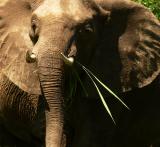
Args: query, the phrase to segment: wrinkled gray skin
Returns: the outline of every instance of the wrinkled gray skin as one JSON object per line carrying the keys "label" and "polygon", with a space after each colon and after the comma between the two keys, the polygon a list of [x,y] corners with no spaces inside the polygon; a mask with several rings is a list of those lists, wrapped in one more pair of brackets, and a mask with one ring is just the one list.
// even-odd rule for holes
{"label": "wrinkled gray skin", "polygon": [[[0,109],[1,129],[0,144],[11,146],[30,146],[63,147],[67,145],[75,147],[89,147],[116,146],[147,146],[151,147],[158,137],[145,138],[145,133],[141,135],[143,139],[139,142],[138,138],[135,142],[130,138],[134,138],[134,133],[127,139],[132,141],[125,142],[125,138],[121,137],[124,131],[131,130],[135,128],[128,129],[124,122],[132,122],[141,109],[135,103],[139,95],[134,89],[141,88],[142,102],[147,102],[143,108],[144,112],[138,117],[151,118],[148,116],[155,114],[155,110],[150,113],[145,113],[149,105],[148,101],[143,98],[150,99],[150,94],[148,89],[146,93],[143,87],[149,85],[159,75],[160,69],[160,26],[159,22],[149,10],[142,6],[133,2],[125,0],[21,0],[0,0],[0,60],[1,76],[0,87],[1,91],[0,96]],[[132,113],[132,117],[126,114],[120,115],[122,109],[120,105],[112,104],[112,108],[116,114],[116,121],[121,120],[119,124],[122,128],[116,130],[100,103],[96,98],[95,89],[88,83],[88,80],[83,80],[91,98],[88,100],[82,98],[80,88],[78,91],[68,114],[64,113],[63,106],[66,104],[64,102],[67,97],[66,93],[68,84],[64,79],[67,78],[61,54],[62,53],[69,57],[73,56],[82,63],[89,66],[90,69],[100,74],[103,81],[107,83],[111,88],[119,93],[134,90],[125,94],[127,101],[132,107],[138,108]],[[69,133],[65,133],[64,128],[64,114],[67,118],[70,129]],[[143,129],[150,129],[149,126]],[[144,126],[142,122],[139,126]],[[155,101],[152,108],[156,105]],[[114,135],[116,140],[114,143]],[[156,90],[153,90],[155,95]],[[117,136],[120,136],[121,140]]]}

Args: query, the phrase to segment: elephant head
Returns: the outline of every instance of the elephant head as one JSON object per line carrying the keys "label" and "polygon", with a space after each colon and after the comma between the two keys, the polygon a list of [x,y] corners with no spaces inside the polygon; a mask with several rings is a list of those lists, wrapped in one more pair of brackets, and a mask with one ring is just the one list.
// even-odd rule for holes
{"label": "elephant head", "polygon": [[61,56],[62,53],[69,57],[73,56],[84,64],[88,64],[92,70],[97,70],[103,73],[102,79],[114,88],[124,92],[132,89],[136,87],[142,87],[147,85],[153,81],[159,74],[160,70],[160,26],[159,22],[149,10],[143,6],[131,1],[123,0],[42,0],[5,0],[0,2],[0,62],[1,72],[7,76],[10,80],[23,90],[29,93],[34,94],[44,95],[46,102],[46,147],[57,147],[61,146],[63,130],[63,112],[64,88],[64,63]]}

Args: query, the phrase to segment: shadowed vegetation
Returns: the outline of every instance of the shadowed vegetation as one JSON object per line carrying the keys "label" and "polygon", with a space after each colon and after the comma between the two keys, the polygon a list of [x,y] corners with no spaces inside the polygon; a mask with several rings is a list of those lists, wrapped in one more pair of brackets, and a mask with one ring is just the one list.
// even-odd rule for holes
{"label": "shadowed vegetation", "polygon": [[160,18],[160,1],[158,0],[133,0],[140,3],[149,8],[158,18],[159,20]]}

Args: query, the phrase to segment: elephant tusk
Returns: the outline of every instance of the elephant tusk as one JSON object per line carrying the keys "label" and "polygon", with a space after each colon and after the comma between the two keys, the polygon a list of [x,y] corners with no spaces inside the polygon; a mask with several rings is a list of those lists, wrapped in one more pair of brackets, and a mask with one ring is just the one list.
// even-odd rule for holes
{"label": "elephant tusk", "polygon": [[37,58],[35,54],[29,50],[28,50],[26,54],[26,60],[28,63],[32,63],[36,62],[36,58]]}
{"label": "elephant tusk", "polygon": [[72,66],[74,62],[74,58],[72,57],[68,57],[66,56],[62,53],[61,52],[62,59],[64,62],[66,64],[70,66]]}

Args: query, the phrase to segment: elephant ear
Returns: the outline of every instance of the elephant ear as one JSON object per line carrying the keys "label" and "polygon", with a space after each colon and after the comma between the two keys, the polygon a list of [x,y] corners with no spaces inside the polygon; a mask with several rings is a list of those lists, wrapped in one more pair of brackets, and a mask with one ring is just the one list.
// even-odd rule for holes
{"label": "elephant ear", "polygon": [[4,78],[4,76],[12,82],[16,84],[19,88],[31,94],[41,94],[40,89],[38,77],[36,71],[36,65],[34,64],[30,64],[26,63],[26,54],[27,50],[31,49],[33,45],[30,39],[29,34],[31,13],[31,8],[28,1],[23,0],[0,0],[0,72],[3,76]]}
{"label": "elephant ear", "polygon": [[[121,64],[121,68],[119,72],[120,82],[121,88],[123,92],[130,90],[137,87],[143,87],[149,84],[159,75],[160,71],[160,23],[150,10],[143,6],[134,2],[125,0],[97,0],[98,5],[102,8],[106,10],[111,10],[110,22],[106,24],[105,35],[106,38],[105,43],[107,50],[113,51],[116,49],[119,55],[119,61]],[[112,73],[112,77],[116,73]],[[108,46],[107,44],[108,41]]]}

